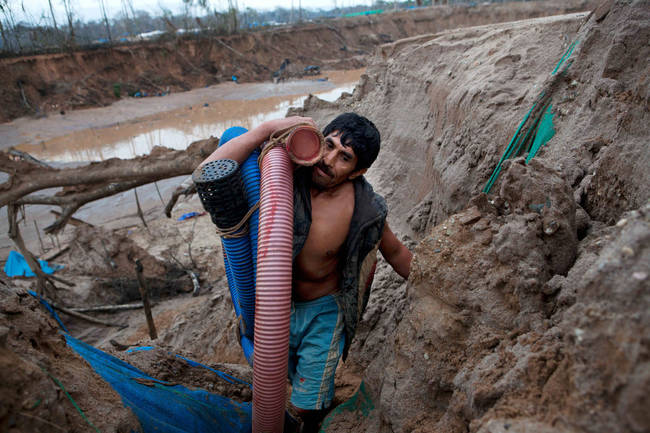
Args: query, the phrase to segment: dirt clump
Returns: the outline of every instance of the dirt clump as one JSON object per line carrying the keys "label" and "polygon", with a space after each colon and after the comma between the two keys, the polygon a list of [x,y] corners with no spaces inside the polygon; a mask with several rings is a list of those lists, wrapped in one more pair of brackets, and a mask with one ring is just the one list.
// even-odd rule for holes
{"label": "dirt clump", "polygon": [[77,306],[89,306],[119,304],[139,301],[141,297],[135,267],[135,260],[140,260],[143,267],[143,277],[148,287],[150,298],[158,299],[192,291],[192,282],[183,269],[170,260],[164,261],[157,258],[138,246],[127,234],[103,229],[98,227],[81,226],[77,228],[70,244],[70,249],[58,261],[68,267],[62,275],[73,279],[90,276],[91,280],[72,291],[73,299],[65,299]]}
{"label": "dirt clump", "polygon": [[3,289],[0,301],[0,417],[0,430],[8,432],[49,431],[62,431],[77,432],[88,431],[93,429],[73,405],[70,398],[74,400],[89,421],[99,430],[109,432],[123,432],[140,431],[138,422],[132,412],[124,407],[118,394],[92,370],[90,366],[67,346],[57,324],[48,314],[37,300],[25,293],[17,294]]}
{"label": "dirt clump", "polygon": [[[470,207],[433,228],[416,248],[403,317],[388,336],[365,371],[364,382],[371,395],[375,410],[366,416],[346,413],[330,421],[327,431],[380,431],[388,426],[395,431],[500,432],[516,427],[521,431],[646,431],[650,421],[641,408],[647,402],[641,391],[650,379],[645,360],[649,347],[644,331],[650,324],[647,282],[650,260],[650,205],[626,214],[617,225],[592,231],[583,241],[566,239],[560,229],[548,234],[548,215],[568,232],[575,230],[572,214],[561,209],[573,201],[569,187],[553,170],[539,163],[525,166],[515,159],[505,175],[500,193],[492,201],[482,194],[471,200]],[[550,208],[539,213],[528,209],[538,201],[534,194],[543,190],[560,192],[550,200],[558,205],[557,213]],[[537,188],[508,197],[508,189],[527,179]],[[577,253],[578,259],[564,276],[566,260]]]}
{"label": "dirt clump", "polygon": [[178,356],[183,356],[190,359],[194,355],[183,353],[172,353],[164,349],[164,344],[163,348],[157,347],[150,350],[137,350],[130,353],[118,353],[117,356],[156,379],[193,388],[200,388],[230,398],[239,402],[247,402],[252,400],[252,368],[247,365],[222,363],[207,365],[210,369],[225,373],[225,377],[205,368],[192,365]]}

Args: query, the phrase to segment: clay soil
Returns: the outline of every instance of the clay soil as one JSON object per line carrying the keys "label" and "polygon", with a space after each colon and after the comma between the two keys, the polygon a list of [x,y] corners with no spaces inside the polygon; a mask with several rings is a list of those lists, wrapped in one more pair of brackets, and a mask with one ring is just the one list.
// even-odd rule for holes
{"label": "clay soil", "polygon": [[[312,116],[321,128],[340,111],[356,111],[374,120],[382,135],[382,152],[367,177],[388,202],[390,226],[415,254],[409,281],[403,281],[380,259],[369,304],[346,362],[337,369],[335,405],[356,398],[326,419],[326,431],[490,433],[523,432],[644,432],[650,429],[648,414],[650,301],[650,180],[648,67],[650,31],[648,10],[644,2],[606,1],[595,11],[443,31],[437,30],[382,45],[364,60],[369,67],[354,92],[332,103],[312,98],[291,112]],[[181,214],[201,209],[197,196],[181,200],[170,218],[150,218],[148,229],[138,225],[107,229],[78,226],[70,250],[55,260],[67,266],[59,275],[78,283],[55,294],[58,302],[72,307],[135,301],[133,258],[141,258],[152,289],[158,340],[151,342],[142,310],[93,315],[127,327],[105,327],[62,316],[72,334],[160,379],[217,392],[243,402],[251,399],[249,387],[229,385],[208,370],[191,367],[173,355],[180,354],[250,382],[251,375],[237,342],[236,323],[224,275],[220,245],[208,216],[177,222]],[[54,323],[34,299],[20,292],[30,281],[9,281],[0,304],[0,359],[13,373],[2,378],[0,426],[22,431],[55,431],[33,426],[46,421],[71,431],[82,431],[73,408],[42,369],[61,379],[77,402],[102,431],[122,431],[118,419],[131,420],[115,394],[65,344]],[[551,96],[555,135],[527,165],[522,157],[508,160],[490,194],[480,193],[520,122],[543,89]],[[566,73],[555,78],[550,74],[573,40],[580,40]],[[186,269],[197,273],[202,288],[198,296],[191,295],[192,284]],[[155,350],[129,353],[126,348],[153,345]],[[467,25],[465,11],[457,25]],[[451,8],[446,20],[455,24]]]}
{"label": "clay soil", "polygon": [[26,115],[41,116],[77,108],[107,105],[138,90],[152,95],[189,90],[231,80],[234,74],[239,82],[268,81],[286,58],[291,62],[279,78],[284,79],[301,76],[305,66],[318,64],[323,70],[358,68],[364,66],[377,45],[420,34],[436,32],[444,29],[529,18],[589,9],[596,2],[588,0],[554,1],[520,2],[489,6],[482,5],[426,8],[414,11],[386,13],[381,15],[327,21],[294,27],[284,27],[223,37],[204,36],[196,39],[179,39],[168,42],[157,42],[66,53],[0,59],[0,123]]}

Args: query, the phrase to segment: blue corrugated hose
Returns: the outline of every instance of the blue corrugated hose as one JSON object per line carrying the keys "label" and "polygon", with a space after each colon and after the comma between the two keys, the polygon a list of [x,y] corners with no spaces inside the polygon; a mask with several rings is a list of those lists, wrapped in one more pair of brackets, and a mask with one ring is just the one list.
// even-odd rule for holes
{"label": "blue corrugated hose", "polygon": [[[252,365],[253,355],[253,342],[255,299],[255,284],[257,253],[257,244],[259,217],[259,212],[255,211],[249,221],[249,236],[239,238],[222,238],[222,243],[225,254],[224,261],[232,298],[237,316],[242,318],[244,329],[241,329],[241,345],[248,363]],[[260,174],[257,159],[260,151],[255,150],[241,166],[241,171],[248,207],[254,206],[259,200]],[[225,130],[220,139],[219,146],[248,131],[242,127],[232,127]]]}

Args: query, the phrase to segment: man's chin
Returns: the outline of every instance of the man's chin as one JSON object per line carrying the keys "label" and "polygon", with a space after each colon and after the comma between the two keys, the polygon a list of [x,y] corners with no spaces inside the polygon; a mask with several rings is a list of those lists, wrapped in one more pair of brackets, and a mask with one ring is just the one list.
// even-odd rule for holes
{"label": "man's chin", "polygon": [[312,185],[320,189],[325,189],[330,187],[331,185],[328,179],[325,179],[321,177],[316,176],[312,176]]}

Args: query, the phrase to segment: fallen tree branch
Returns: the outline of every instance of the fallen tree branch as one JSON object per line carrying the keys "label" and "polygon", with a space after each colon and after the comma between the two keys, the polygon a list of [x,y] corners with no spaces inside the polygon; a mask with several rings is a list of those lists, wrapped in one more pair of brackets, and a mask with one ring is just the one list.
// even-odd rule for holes
{"label": "fallen tree branch", "polygon": [[165,206],[165,203],[159,188],[157,182],[154,182],[154,185],[160,200],[162,205]]}
{"label": "fallen tree branch", "polygon": [[134,188],[135,198],[137,209],[137,213],[143,224],[148,231],[148,227],[143,213],[142,210],[137,192],[137,188]]}
{"label": "fallen tree branch", "polygon": [[[70,217],[68,221],[68,223],[74,226],[81,227],[79,226],[91,227],[91,228],[95,227],[94,225],[80,219],[72,217]],[[50,214],[51,213],[57,217],[59,217],[62,215],[61,212],[54,210],[50,210]]]}
{"label": "fallen tree branch", "polygon": [[[63,229],[75,212],[82,206],[90,202],[122,192],[162,179],[190,173],[216,147],[217,139],[212,138],[194,143],[188,148],[188,152],[174,151],[168,149],[154,150],[149,157],[142,157],[131,160],[119,160],[115,159],[67,170],[37,170],[32,174],[37,180],[18,181],[23,177],[27,176],[28,170],[22,167],[19,174],[12,176],[12,184],[20,185],[31,182],[31,189],[42,189],[42,187],[83,185],[89,181],[101,180],[110,175],[110,180],[89,186],[93,189],[85,189],[65,195],[50,196],[42,194],[24,195],[15,199],[16,203],[22,205],[55,205],[61,207],[61,215],[50,225],[44,228],[44,232],[48,234],[56,233]],[[6,199],[12,201],[14,193],[19,187],[0,193],[0,207]],[[60,179],[56,181],[57,185],[52,185],[52,176],[56,177],[77,179]],[[3,154],[0,153],[0,171],[3,164]],[[177,159],[170,161],[171,156]],[[120,166],[117,170],[114,166]]]}
{"label": "fallen tree branch", "polygon": [[15,156],[38,165],[42,167],[48,168],[52,168],[50,165],[43,162],[32,156],[28,153],[14,149],[13,148],[8,150],[8,153],[13,156]]}
{"label": "fallen tree branch", "polygon": [[127,350],[133,345],[127,345],[120,343],[113,339],[111,339],[110,338],[109,343],[118,350],[123,351]]}
{"label": "fallen tree branch", "polygon": [[144,308],[142,302],[137,303],[126,304],[108,305],[98,306],[92,307],[74,308],[70,308],[71,311],[82,313],[89,312],[106,312],[121,311]]}
{"label": "fallen tree branch", "polygon": [[[218,140],[211,138],[194,143],[185,151],[177,151],[158,147],[154,148],[149,155],[126,160],[116,158],[75,168],[57,169],[42,167],[32,162],[12,160],[7,153],[0,153],[0,170],[10,174],[10,179],[0,186],[0,207],[16,201],[27,195],[39,190],[50,188],[80,185],[99,185],[104,194],[112,195],[119,191],[113,190],[118,185],[132,184],[132,187],[172,177],[190,174],[202,160],[206,158],[216,147]],[[42,196],[37,199],[26,200],[24,204],[53,204],[43,202]],[[87,202],[106,196],[92,191]],[[75,193],[71,197],[79,197]]]}
{"label": "fallen tree branch", "polygon": [[61,247],[62,248],[57,248],[53,250],[51,250],[41,256],[40,259],[43,260],[48,261],[54,259],[60,255],[70,249],[70,244],[66,244]]}
{"label": "fallen tree branch", "polygon": [[37,275],[37,293],[42,296],[50,295],[47,291],[48,287],[56,291],[56,287],[48,277],[42,270],[34,255],[27,249],[19,229],[17,218],[17,205],[13,204],[10,204],[7,209],[7,213],[9,229],[8,233],[9,237],[14,243],[22,254],[31,270]]}
{"label": "fallen tree branch", "polygon": [[58,276],[52,275],[51,274],[46,276],[46,278],[51,279],[55,281],[61,282],[61,283],[66,285],[69,287],[74,287],[75,285],[74,283],[64,279]]}
{"label": "fallen tree branch", "polygon": [[55,309],[63,313],[68,315],[91,323],[100,324],[105,326],[114,327],[118,327],[121,329],[125,328],[129,326],[128,324],[119,324],[98,319],[74,311],[56,304],[51,303],[51,306]]}
{"label": "fallen tree branch", "polygon": [[168,218],[171,218],[171,213],[178,199],[182,195],[187,196],[196,193],[196,186],[193,184],[185,188],[180,187],[173,191],[172,195],[164,210],[165,214]]}

